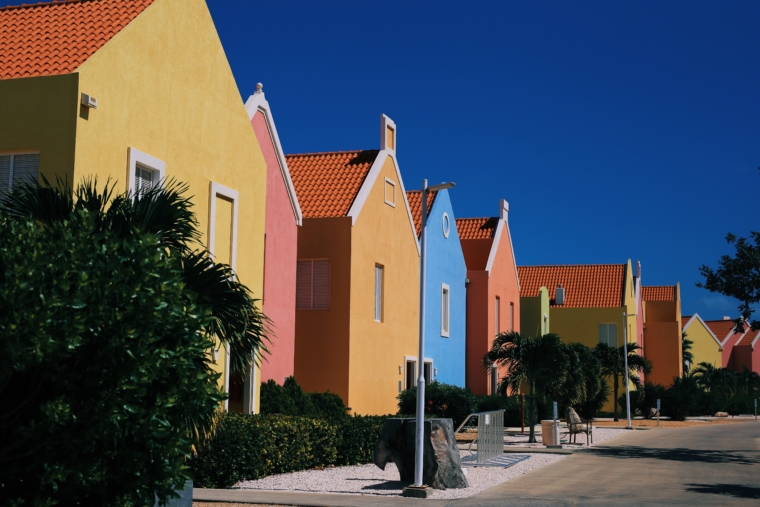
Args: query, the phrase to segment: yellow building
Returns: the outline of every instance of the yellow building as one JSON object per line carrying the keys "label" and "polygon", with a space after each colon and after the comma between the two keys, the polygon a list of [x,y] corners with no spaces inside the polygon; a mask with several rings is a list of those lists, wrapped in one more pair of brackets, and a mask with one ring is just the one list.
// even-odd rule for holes
{"label": "yellow building", "polygon": [[711,364],[717,368],[722,367],[722,347],[721,342],[699,315],[695,313],[694,315],[682,317],[683,331],[688,339],[692,341],[691,351],[693,356],[693,360],[688,369],[691,370],[697,365],[703,362]]}
{"label": "yellow building", "polygon": [[[215,257],[231,265],[257,298],[262,291],[266,166],[206,3],[202,0],[93,0],[29,5],[0,9],[0,26],[13,30],[13,36],[3,40],[3,54],[0,60],[0,166],[10,172],[1,193],[18,180],[33,180],[43,175],[53,182],[57,176],[75,184],[88,177],[96,177],[101,187],[109,178],[118,192],[175,178],[189,184],[196,215],[205,234],[203,240]],[[247,383],[247,394],[238,409],[256,410],[258,381]],[[217,365],[227,383],[228,357],[223,349],[218,354]]]}
{"label": "yellow building", "polygon": [[396,125],[384,114],[381,118],[381,149],[373,150],[287,155],[287,161],[303,215],[303,223],[298,232],[298,253],[296,311],[295,379],[308,391],[330,391],[339,395],[355,414],[385,414],[397,412],[397,394],[413,382],[416,374],[419,320],[419,246],[396,156]]}
{"label": "yellow building", "polygon": [[[628,342],[640,342],[637,329],[637,294],[631,261],[624,264],[523,266],[518,266],[520,284],[521,322],[521,333],[532,337],[552,332],[558,334],[565,343],[580,343],[594,348],[597,343],[605,343],[614,347],[622,346],[625,332]],[[613,411],[613,401],[611,395],[608,404],[604,407],[604,411]]]}

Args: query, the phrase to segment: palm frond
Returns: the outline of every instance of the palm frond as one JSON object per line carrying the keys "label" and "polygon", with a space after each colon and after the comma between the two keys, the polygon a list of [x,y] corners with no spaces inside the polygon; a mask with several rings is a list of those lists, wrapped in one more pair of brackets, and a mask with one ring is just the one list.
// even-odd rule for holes
{"label": "palm frond", "polygon": [[57,179],[57,185],[53,186],[42,174],[42,184],[21,182],[14,184],[13,189],[5,198],[0,206],[3,214],[11,220],[30,219],[48,225],[68,219],[74,210],[74,204],[73,191],[66,180]]}

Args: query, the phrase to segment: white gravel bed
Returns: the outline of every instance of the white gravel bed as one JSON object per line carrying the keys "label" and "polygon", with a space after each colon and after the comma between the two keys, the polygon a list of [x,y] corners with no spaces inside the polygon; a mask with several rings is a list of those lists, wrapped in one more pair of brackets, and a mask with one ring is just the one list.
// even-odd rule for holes
{"label": "white gravel bed", "polygon": [[[409,484],[400,481],[397,469],[393,463],[389,463],[383,471],[373,464],[330,468],[319,470],[312,470],[276,475],[253,481],[242,481],[235,485],[235,489],[302,492],[391,496],[401,496],[403,487]],[[550,454],[529,454],[529,458],[509,468],[495,467],[463,467],[469,484],[469,488],[441,490],[435,490],[431,498],[442,499],[455,499],[469,497],[504,482],[560,460],[567,456]],[[470,454],[462,451],[461,456]]]}
{"label": "white gravel bed", "polygon": [[[536,438],[539,443],[532,444],[528,444],[529,434],[529,429],[526,428],[525,434],[511,432],[504,435],[504,441],[506,446],[527,447],[544,447],[540,432],[536,432]],[[599,445],[616,436],[628,431],[625,429],[593,427],[593,446]],[[569,442],[570,439],[567,433],[567,429],[560,426],[560,440],[567,440],[567,442],[560,442],[568,448],[578,448],[586,446],[586,434],[578,434],[574,436],[575,444]]]}

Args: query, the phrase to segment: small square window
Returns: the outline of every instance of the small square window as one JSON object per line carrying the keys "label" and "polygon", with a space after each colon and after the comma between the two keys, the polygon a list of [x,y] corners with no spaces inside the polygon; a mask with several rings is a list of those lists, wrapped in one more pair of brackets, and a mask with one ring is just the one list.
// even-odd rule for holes
{"label": "small square window", "polygon": [[617,323],[599,323],[599,343],[604,343],[612,347],[617,347]]}
{"label": "small square window", "polygon": [[384,196],[385,203],[393,207],[397,206],[396,205],[396,183],[389,179],[385,177]]}
{"label": "small square window", "polygon": [[128,180],[129,190],[135,195],[144,193],[158,185],[165,179],[166,167],[166,163],[159,159],[134,148],[129,148],[128,153]]}
{"label": "small square window", "polygon": [[450,287],[446,284],[442,284],[441,297],[441,336],[445,337],[449,337],[450,333]]}

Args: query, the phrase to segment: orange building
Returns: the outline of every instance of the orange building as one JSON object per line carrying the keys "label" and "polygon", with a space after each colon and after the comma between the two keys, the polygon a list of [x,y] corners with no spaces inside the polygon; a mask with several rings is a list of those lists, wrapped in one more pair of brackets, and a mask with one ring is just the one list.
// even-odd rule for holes
{"label": "orange building", "polygon": [[647,381],[668,386],[672,384],[675,377],[680,377],[683,372],[682,341],[682,326],[680,294],[680,283],[673,286],[642,286],[642,302],[644,329],[644,355],[652,364],[652,372],[647,377]]}
{"label": "orange building", "polygon": [[397,394],[415,380],[419,331],[419,247],[396,156],[396,125],[384,114],[381,118],[381,149],[373,150],[287,155],[286,159],[303,215],[303,222],[298,231],[294,378],[308,391],[330,391],[338,394],[355,414],[385,414],[397,412]]}
{"label": "orange building", "polygon": [[483,357],[490,349],[497,334],[507,331],[520,331],[520,285],[508,221],[509,204],[502,199],[499,217],[483,218],[457,218],[456,223],[466,263],[468,281],[466,304],[466,386],[477,395],[495,394],[499,371],[485,372],[482,365]]}

